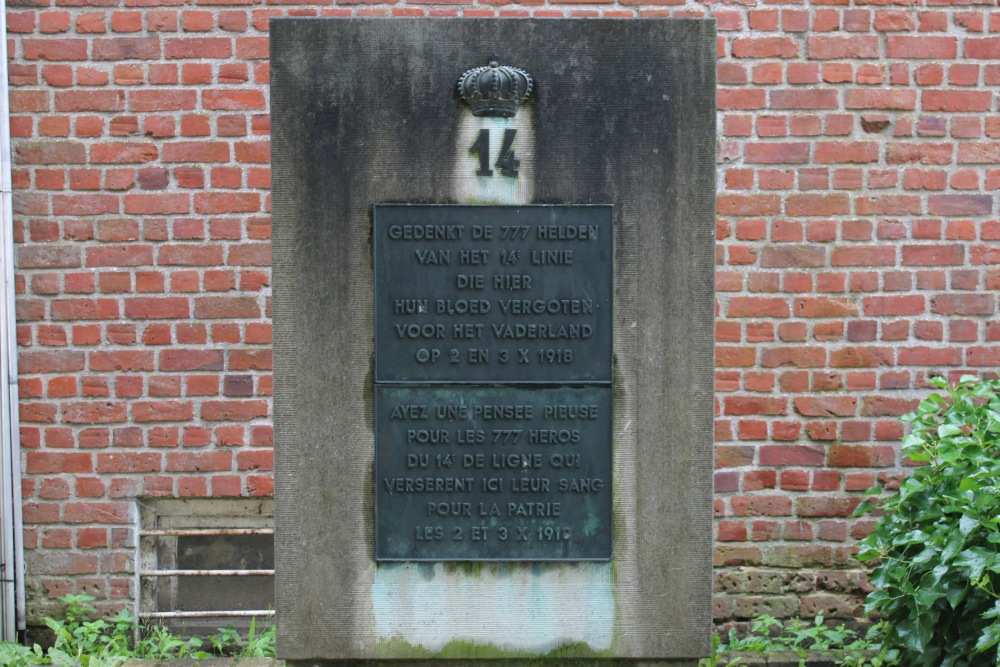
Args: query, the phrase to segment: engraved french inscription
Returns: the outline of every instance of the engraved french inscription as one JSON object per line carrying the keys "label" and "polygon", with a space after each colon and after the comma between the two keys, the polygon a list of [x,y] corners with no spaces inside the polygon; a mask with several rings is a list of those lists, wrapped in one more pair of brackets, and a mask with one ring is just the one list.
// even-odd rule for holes
{"label": "engraved french inscription", "polygon": [[439,382],[598,383],[611,381],[612,333],[613,207],[606,205],[494,206],[378,204],[374,208],[376,382]]}
{"label": "engraved french inscription", "polygon": [[375,416],[377,446],[375,470],[376,556],[379,560],[604,560],[611,557],[612,530],[612,387],[517,387],[376,385]]}

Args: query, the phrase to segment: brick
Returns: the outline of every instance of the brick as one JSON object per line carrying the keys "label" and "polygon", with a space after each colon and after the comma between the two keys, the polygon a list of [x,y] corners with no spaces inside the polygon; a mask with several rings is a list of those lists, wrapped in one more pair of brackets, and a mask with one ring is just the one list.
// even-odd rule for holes
{"label": "brick", "polygon": [[735,297],[730,299],[728,310],[728,317],[788,317],[790,313],[788,302],[784,298],[776,297]]}
{"label": "brick", "polygon": [[163,149],[163,160],[168,163],[179,162],[228,162],[230,158],[230,149],[228,144],[223,142],[178,142],[165,145]]}
{"label": "brick", "polygon": [[266,108],[266,102],[263,92],[256,90],[235,90],[222,89],[218,90],[207,90],[202,93],[202,105],[205,110],[258,110]]}
{"label": "brick", "polygon": [[810,216],[827,216],[846,215],[850,213],[850,200],[847,194],[795,194],[787,196],[785,210],[786,214],[793,217]]}
{"label": "brick", "polygon": [[164,193],[162,194],[129,194],[124,196],[124,207],[125,213],[135,215],[169,215],[184,214],[190,212],[190,196],[185,194]]}
{"label": "brick", "polygon": [[25,472],[30,475],[39,474],[50,474],[67,473],[74,474],[91,472],[94,468],[91,454],[85,452],[63,451],[56,452],[38,451],[28,451],[26,455],[26,467]]}
{"label": "brick", "polygon": [[850,109],[908,110],[915,110],[917,95],[915,90],[887,90],[881,89],[875,90],[851,89],[846,92],[845,108]]}
{"label": "brick", "polygon": [[916,215],[923,212],[920,197],[915,195],[892,195],[885,194],[877,196],[860,197],[855,200],[855,212],[859,215]]}
{"label": "brick", "polygon": [[164,54],[167,59],[211,59],[228,58],[233,55],[233,42],[231,38],[204,37],[186,37],[184,38],[168,38],[164,40]]}
{"label": "brick", "polygon": [[719,215],[739,216],[758,215],[773,215],[779,213],[781,209],[781,197],[777,195],[720,195],[717,199],[717,211]]}
{"label": "brick", "polygon": [[926,112],[936,111],[949,112],[979,112],[990,111],[992,104],[993,94],[989,91],[949,90],[923,90],[921,94],[921,107]]}
{"label": "brick", "polygon": [[720,110],[751,110],[764,108],[766,104],[766,92],[762,89],[741,89],[737,90],[729,89],[720,89],[717,93],[717,108]]}
{"label": "brick", "polygon": [[734,496],[730,501],[733,507],[733,511],[736,516],[789,516],[792,512],[792,501],[789,497],[780,495],[762,495],[760,496]]}
{"label": "brick", "polygon": [[978,38],[973,38],[969,37],[964,40],[964,54],[966,58],[975,59],[982,59],[993,60],[1000,59],[1000,37]]}
{"label": "brick", "polygon": [[158,261],[159,265],[196,266],[217,266],[222,264],[223,250],[222,246],[191,243],[164,245],[159,248]]}
{"label": "brick", "polygon": [[904,245],[902,250],[903,264],[910,266],[929,266],[960,265],[964,262],[965,250],[962,245],[953,244],[949,245]]}
{"label": "brick", "polygon": [[725,400],[725,414],[730,415],[782,415],[787,414],[787,403],[784,399],[749,396],[728,396]]}
{"label": "brick", "polygon": [[993,212],[994,204],[994,197],[990,195],[975,195],[940,194],[928,196],[928,212],[935,215],[952,216],[966,216],[989,215]]}
{"label": "brick", "polygon": [[119,315],[118,302],[114,299],[67,298],[55,300],[51,303],[51,314],[53,320],[62,320],[117,319]]}
{"label": "brick", "polygon": [[[768,466],[819,466],[824,464],[825,458],[825,450],[822,446],[812,445],[792,445],[763,445],[760,449],[760,464]],[[782,478],[783,489],[785,484],[784,472]]]}
{"label": "brick", "polygon": [[201,418],[207,421],[247,421],[268,416],[268,402],[261,400],[234,401],[206,401],[201,406]]}
{"label": "brick", "polygon": [[892,348],[851,346],[835,350],[830,353],[830,365],[834,367],[865,368],[894,364],[894,356]]}
{"label": "brick", "polygon": [[97,144],[91,146],[90,162],[97,164],[120,164],[150,162],[156,159],[158,155],[157,147],[153,143],[125,142]]}
{"label": "brick", "polygon": [[966,352],[966,363],[970,366],[982,366],[994,368],[1000,365],[1000,346],[974,346],[968,348]]}
{"label": "brick", "polygon": [[813,90],[776,90],[770,93],[770,108],[777,110],[794,109],[798,110],[803,109],[815,110],[824,109],[837,109],[839,102],[839,92],[833,89],[817,89]]}
{"label": "brick", "polygon": [[246,163],[268,163],[270,160],[270,140],[261,140],[263,141],[245,142],[237,142],[234,147],[236,161]]}
{"label": "brick", "polygon": [[739,58],[794,58],[798,56],[798,47],[796,41],[789,37],[739,37],[733,40],[732,49],[733,56]]}
{"label": "brick", "polygon": [[135,112],[156,112],[186,110],[194,110],[197,105],[197,92],[193,90],[177,89],[175,90],[139,90],[131,91],[128,95],[128,109]]}
{"label": "brick", "polygon": [[256,193],[245,193],[204,192],[195,194],[195,209],[199,214],[253,213],[261,210],[261,202],[260,195]]}
{"label": "brick", "polygon": [[125,92],[121,90],[67,90],[55,92],[55,110],[62,112],[80,112],[95,111],[99,112],[116,111],[123,111],[125,107]]}
{"label": "brick", "polygon": [[219,371],[223,370],[224,356],[221,350],[200,350],[175,348],[159,352],[159,370],[167,372],[212,371]]}
{"label": "brick", "polygon": [[921,36],[891,35],[886,38],[886,53],[889,58],[911,58],[924,60],[935,59],[954,59],[957,53],[958,43],[957,38],[950,36]]}
{"label": "brick", "polygon": [[96,61],[150,60],[155,60],[161,57],[160,41],[159,37],[138,37],[134,38],[117,37],[108,39],[98,38],[92,39],[92,58]]}
{"label": "brick", "polygon": [[69,61],[79,61],[87,59],[88,43],[86,39],[24,39],[22,43],[24,58],[28,60]]}
{"label": "brick", "polygon": [[193,404],[189,401],[138,401],[133,404],[133,419],[138,423],[172,421],[190,421],[194,415]]}
{"label": "brick", "polygon": [[127,421],[127,407],[125,403],[103,402],[78,402],[66,404],[62,408],[62,419],[64,423],[80,424],[109,423],[118,423]]}
{"label": "brick", "polygon": [[147,473],[160,471],[162,455],[157,452],[99,452],[97,456],[97,463],[96,472],[101,473],[112,473],[116,474],[133,473]]}
{"label": "brick", "polygon": [[858,315],[857,303],[852,299],[824,297],[806,297],[795,299],[794,312],[797,317],[840,317]]}
{"label": "brick", "polygon": [[38,164],[42,165],[51,164],[83,164],[86,160],[86,148],[84,144],[78,142],[64,141],[52,141],[50,142],[41,142],[19,143],[15,150],[15,155],[19,164]]}
{"label": "brick", "polygon": [[261,315],[260,308],[255,298],[242,296],[206,296],[195,298],[195,317],[201,319],[224,319],[257,318]]}
{"label": "brick", "polygon": [[229,370],[235,371],[264,370],[272,370],[272,354],[271,350],[231,350],[227,352]]}
{"label": "brick", "polygon": [[155,371],[153,353],[145,351],[120,351],[95,350],[89,353],[89,370],[100,372],[143,371]]}
{"label": "brick", "polygon": [[269,38],[265,36],[257,36],[253,37],[236,37],[236,54],[238,58],[250,60],[258,59],[267,59],[269,56]]}
{"label": "brick", "polygon": [[8,11],[6,18],[8,32],[16,34],[27,33],[31,33],[35,31],[36,23],[36,13],[32,11],[18,12]]}
{"label": "brick", "polygon": [[927,165],[948,165],[953,161],[954,149],[953,144],[932,144],[926,143],[892,142],[887,146],[886,159],[887,164],[896,164],[917,163]]}
{"label": "brick", "polygon": [[[98,572],[98,557],[92,554],[87,555],[69,552],[64,553],[58,552],[49,552],[47,559],[39,559],[31,564],[31,570],[37,574],[50,575],[92,575]],[[56,591],[61,590],[56,587]]]}
{"label": "brick", "polygon": [[825,265],[826,257],[826,251],[822,247],[806,245],[770,245],[762,249],[760,257],[760,265],[765,268],[820,267]]}
{"label": "brick", "polygon": [[947,365],[956,366],[962,363],[962,350],[950,348],[938,348],[922,346],[918,347],[903,347],[898,349],[898,363],[903,366],[934,366]]}
{"label": "brick", "polygon": [[864,163],[877,162],[879,158],[880,147],[878,142],[857,142],[821,141],[816,144],[814,159],[815,163]]}
{"label": "brick", "polygon": [[797,499],[796,508],[796,515],[803,517],[832,516],[850,516],[862,500],[856,497],[836,497],[818,496],[814,497],[802,496]]}
{"label": "brick", "polygon": [[879,54],[878,36],[825,36],[815,35],[808,38],[808,54],[810,59],[819,60],[877,58]]}
{"label": "brick", "polygon": [[793,347],[779,347],[764,349],[761,354],[761,365],[766,368],[785,366],[806,367],[819,367],[825,364],[827,358],[826,349],[819,347],[791,346]]}
{"label": "brick", "polygon": [[212,451],[210,452],[167,452],[166,457],[166,465],[164,469],[167,472],[208,472],[227,471],[231,469],[232,454],[227,451]]}
{"label": "brick", "polygon": [[125,299],[125,315],[131,319],[169,319],[186,318],[190,316],[189,301],[184,297],[137,297]]}
{"label": "brick", "polygon": [[231,245],[229,251],[227,258],[227,263],[232,266],[254,266],[269,267],[271,264],[271,245],[268,243],[255,243],[249,244]]}
{"label": "brick", "polygon": [[996,296],[991,294],[942,294],[931,298],[931,312],[946,316],[960,315],[967,316],[990,315],[996,313]]}
{"label": "brick", "polygon": [[798,142],[788,143],[774,142],[772,143],[748,143],[745,147],[745,158],[748,163],[757,164],[796,164],[807,163],[809,156],[809,144],[805,142]]}

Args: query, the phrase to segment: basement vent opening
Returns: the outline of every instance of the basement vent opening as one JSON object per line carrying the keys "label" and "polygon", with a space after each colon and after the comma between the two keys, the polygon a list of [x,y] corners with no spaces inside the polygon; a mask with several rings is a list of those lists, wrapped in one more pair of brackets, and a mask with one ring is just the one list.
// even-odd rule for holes
{"label": "basement vent opening", "polygon": [[266,499],[140,499],[139,504],[140,528],[140,555],[138,573],[140,594],[138,616],[147,624],[161,624],[180,634],[205,636],[229,624],[245,630],[255,616],[259,627],[272,623],[274,599],[273,500]]}

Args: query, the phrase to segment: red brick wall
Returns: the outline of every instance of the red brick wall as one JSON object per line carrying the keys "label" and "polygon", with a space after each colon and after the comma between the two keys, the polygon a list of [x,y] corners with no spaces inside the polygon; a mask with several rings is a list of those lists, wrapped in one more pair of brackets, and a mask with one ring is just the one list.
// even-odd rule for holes
{"label": "red brick wall", "polygon": [[752,1],[713,4],[667,0],[577,3],[536,0],[522,4],[473,0],[382,3],[218,0],[16,0],[8,11],[15,197],[24,496],[30,615],[41,613],[47,599],[70,592],[91,592],[114,606],[134,598],[134,497],[270,495],[271,491],[268,101],[267,22],[270,16],[716,16],[719,30],[717,457],[717,621],[765,613],[854,615],[865,580],[850,554],[870,523],[847,518],[863,490],[878,482],[890,488],[900,477],[898,415],[914,406],[930,373],[991,372],[1000,362],[1000,225],[995,198],[1000,182],[1000,14],[989,0]]}

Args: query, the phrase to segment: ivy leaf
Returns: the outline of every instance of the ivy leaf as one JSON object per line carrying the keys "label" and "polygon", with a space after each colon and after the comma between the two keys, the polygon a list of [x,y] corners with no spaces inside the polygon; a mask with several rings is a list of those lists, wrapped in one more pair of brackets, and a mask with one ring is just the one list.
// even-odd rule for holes
{"label": "ivy leaf", "polygon": [[952,609],[956,609],[965,597],[969,589],[965,582],[960,580],[949,581],[945,588],[945,595],[948,602]]}
{"label": "ivy leaf", "polygon": [[977,580],[981,578],[984,570],[993,565],[996,559],[996,554],[992,553],[981,547],[973,547],[962,552],[955,561],[955,566],[968,568],[968,575],[971,580]]}
{"label": "ivy leaf", "polygon": [[963,432],[960,427],[953,424],[943,424],[938,428],[937,433],[939,438],[944,439],[955,435],[959,435]]}
{"label": "ivy leaf", "polygon": [[967,477],[960,482],[959,487],[959,492],[965,492],[970,491],[974,489],[978,486],[978,480],[974,477]]}
{"label": "ivy leaf", "polygon": [[937,613],[925,613],[907,619],[897,624],[894,629],[902,645],[908,649],[918,654],[923,654],[932,635],[933,624],[937,617]]}
{"label": "ivy leaf", "polygon": [[878,611],[888,624],[887,647],[899,641],[899,663],[917,667],[968,667],[995,663],[995,652],[984,662],[974,654],[1000,645],[1000,604],[995,597],[1000,587],[1000,379],[982,380],[968,374],[951,387],[944,377],[929,378],[929,382],[942,391],[928,396],[912,411],[899,419],[910,428],[903,442],[903,454],[919,465],[912,469],[895,494],[880,498],[870,498],[859,508],[856,517],[882,507],[874,530],[857,544],[859,561],[878,560],[870,575],[874,589],[865,600],[865,611]]}
{"label": "ivy leaf", "polygon": [[976,652],[982,652],[1000,643],[1000,599],[994,603],[993,607],[982,615],[982,619],[993,619],[993,622],[985,628],[975,646]]}
{"label": "ivy leaf", "polygon": [[967,514],[963,514],[959,521],[959,533],[963,536],[967,536],[980,525],[978,519]]}

